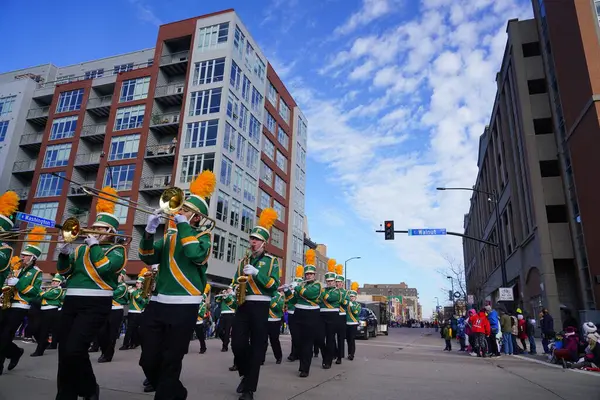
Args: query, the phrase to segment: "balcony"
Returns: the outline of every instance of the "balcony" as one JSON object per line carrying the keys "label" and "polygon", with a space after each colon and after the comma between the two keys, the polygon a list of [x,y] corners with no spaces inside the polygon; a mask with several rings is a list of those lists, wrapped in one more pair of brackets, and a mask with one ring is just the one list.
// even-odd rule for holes
{"label": "balcony", "polygon": [[87,103],[87,109],[90,113],[95,115],[99,117],[106,117],[109,115],[110,109],[112,102],[112,95],[106,95],[108,96],[96,97],[90,97]]}
{"label": "balcony", "polygon": [[34,172],[37,161],[38,160],[19,160],[14,163],[13,168],[13,174],[20,174],[29,175],[33,176],[33,172]]}
{"label": "balcony", "polygon": [[158,195],[162,193],[167,188],[171,187],[171,183],[172,179],[171,175],[154,175],[156,176],[146,177],[141,179],[139,190],[145,193],[153,195]]}
{"label": "balcony", "polygon": [[31,190],[30,188],[10,188],[7,190],[15,192],[19,197],[19,200],[22,201],[27,201]]}
{"label": "balcony", "polygon": [[185,82],[177,82],[179,83],[174,83],[157,87],[155,91],[155,100],[159,103],[165,106],[172,106],[181,105],[183,101],[183,95],[185,87]]}
{"label": "balcony", "polygon": [[26,118],[32,123],[34,123],[40,125],[45,126],[46,123],[48,119],[49,111],[49,107],[41,107],[39,108],[35,108],[28,110],[27,116]]}
{"label": "balcony", "polygon": [[105,138],[106,130],[106,124],[92,124],[90,125],[86,125],[82,127],[81,134],[81,138],[89,141],[95,143],[103,143]]}
{"label": "balcony", "polygon": [[82,189],[81,185],[90,187],[94,187],[96,182],[94,181],[86,181],[79,184],[70,184],[69,189],[68,196],[71,197],[86,197],[86,196],[91,198],[91,196]]}
{"label": "balcony", "polygon": [[161,133],[169,135],[176,135],[179,129],[180,113],[178,112],[171,112],[173,113],[157,114],[153,114],[151,120],[150,124],[150,128]]}
{"label": "balcony", "polygon": [[21,136],[20,143],[21,147],[29,149],[38,151],[40,150],[43,137],[43,133],[29,133]]}
{"label": "balcony", "polygon": [[90,212],[89,211],[87,212],[80,213],[66,212],[63,217],[64,219],[65,220],[72,217],[76,218],[80,223],[82,227],[87,227],[88,225],[88,221],[90,216]]}
{"label": "balcony", "polygon": [[164,144],[148,146],[146,149],[145,157],[147,161],[157,164],[168,164],[172,165],[174,162],[177,143],[170,143],[168,144]]}
{"label": "balcony", "polygon": [[89,153],[87,154],[77,154],[76,156],[74,165],[82,170],[87,171],[94,171],[98,170],[101,156],[100,158],[101,153]]}
{"label": "balcony", "polygon": [[162,56],[159,63],[160,67],[168,76],[183,75],[187,71],[189,56],[189,50],[179,52]]}

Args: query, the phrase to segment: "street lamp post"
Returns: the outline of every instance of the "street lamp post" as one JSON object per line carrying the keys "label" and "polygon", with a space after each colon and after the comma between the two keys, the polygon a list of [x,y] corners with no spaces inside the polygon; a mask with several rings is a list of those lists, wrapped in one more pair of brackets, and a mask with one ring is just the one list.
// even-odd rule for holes
{"label": "street lamp post", "polygon": [[451,295],[450,301],[451,300],[453,304],[453,314],[455,311],[455,306],[454,289],[454,281],[452,277],[451,276],[447,276],[447,280],[448,278],[451,282],[451,288],[452,286]]}
{"label": "street lamp post", "polygon": [[346,287],[347,267],[347,263],[352,260],[355,259],[359,259],[362,257],[358,256],[357,257],[353,257],[348,259],[344,262],[344,287]]}
{"label": "street lamp post", "polygon": [[499,195],[495,189],[490,192],[484,191],[479,189],[471,188],[453,188],[439,187],[435,189],[440,191],[451,190],[457,190],[470,191],[487,195],[488,197],[488,201],[495,203],[495,216],[497,229],[498,241],[499,253],[500,251],[501,267],[502,283],[503,287],[507,287],[507,274],[505,260],[503,240],[502,235],[500,232],[501,224],[500,220],[499,199]]}

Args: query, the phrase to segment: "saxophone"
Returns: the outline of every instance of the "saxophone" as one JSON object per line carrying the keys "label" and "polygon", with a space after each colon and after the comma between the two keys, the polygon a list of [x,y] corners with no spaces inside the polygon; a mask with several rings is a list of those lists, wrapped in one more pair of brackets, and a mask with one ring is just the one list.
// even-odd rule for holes
{"label": "saxophone", "polygon": [[[5,310],[11,308],[11,304],[15,294],[15,288],[10,286],[6,286],[2,288],[2,310]],[[21,261],[14,266],[11,265],[9,274],[7,280],[11,278],[16,277],[16,266],[21,264],[23,262]]]}
{"label": "saxophone", "polygon": [[142,291],[141,296],[146,299],[149,298],[154,288],[155,284],[156,276],[157,272],[155,271],[149,271],[144,274],[144,281],[142,287]]}
{"label": "saxophone", "polygon": [[[248,279],[247,275],[242,275],[238,277],[237,282],[238,286],[236,294],[236,299],[238,307],[242,305],[245,301],[246,293],[246,287]],[[248,249],[241,263],[244,266],[249,263],[251,251]]]}

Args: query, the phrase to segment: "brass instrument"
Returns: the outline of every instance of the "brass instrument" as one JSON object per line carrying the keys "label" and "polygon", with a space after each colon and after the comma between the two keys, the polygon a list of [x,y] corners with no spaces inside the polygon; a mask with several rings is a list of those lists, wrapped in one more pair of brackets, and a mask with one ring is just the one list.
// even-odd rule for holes
{"label": "brass instrument", "polygon": [[157,273],[157,271],[149,271],[144,274],[144,281],[142,285],[142,292],[141,296],[146,299],[149,298],[153,290],[156,277]]}
{"label": "brass instrument", "polygon": [[[246,292],[246,287],[248,279],[247,275],[240,275],[237,280],[238,287],[236,293],[237,307],[241,306],[245,302]],[[250,259],[251,254],[250,249],[248,249],[241,263],[243,266],[247,265]]]}
{"label": "brass instrument", "polygon": [[[11,304],[15,294],[15,290],[14,286],[3,286],[2,289],[2,310],[5,310],[11,308]],[[17,268],[15,268],[11,265],[10,267],[11,269],[9,274],[7,278],[8,279],[16,277],[16,272]],[[20,260],[18,264],[22,264],[22,260]]]}

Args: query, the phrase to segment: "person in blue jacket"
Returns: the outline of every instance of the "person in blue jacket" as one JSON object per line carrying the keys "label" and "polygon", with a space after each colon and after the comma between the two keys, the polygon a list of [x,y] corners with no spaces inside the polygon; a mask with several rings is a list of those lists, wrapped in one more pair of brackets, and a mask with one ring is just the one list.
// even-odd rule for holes
{"label": "person in blue jacket", "polygon": [[498,312],[494,308],[493,310],[489,304],[485,308],[487,315],[488,320],[490,324],[491,331],[491,335],[487,338],[488,342],[488,349],[492,356],[501,356],[498,348],[498,344],[496,336],[500,328]]}

